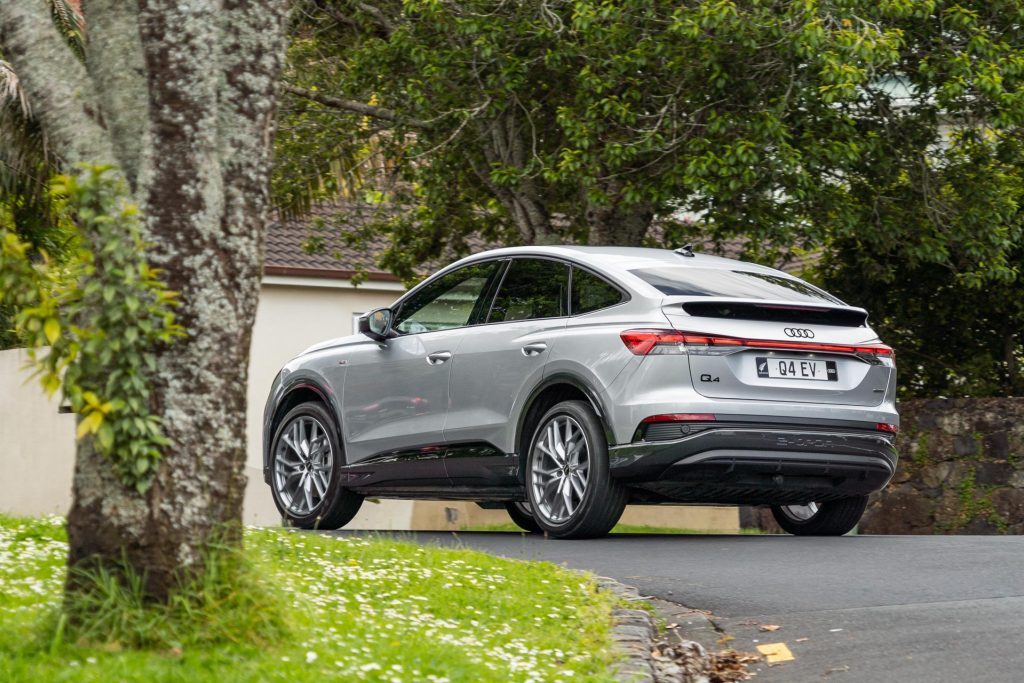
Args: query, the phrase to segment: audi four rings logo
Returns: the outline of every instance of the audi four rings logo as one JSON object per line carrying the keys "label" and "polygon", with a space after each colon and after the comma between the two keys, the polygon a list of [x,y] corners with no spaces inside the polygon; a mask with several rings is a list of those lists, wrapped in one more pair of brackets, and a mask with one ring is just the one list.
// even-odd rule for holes
{"label": "audi four rings logo", "polygon": [[783,333],[792,338],[800,338],[811,339],[816,336],[812,330],[804,328],[785,328]]}

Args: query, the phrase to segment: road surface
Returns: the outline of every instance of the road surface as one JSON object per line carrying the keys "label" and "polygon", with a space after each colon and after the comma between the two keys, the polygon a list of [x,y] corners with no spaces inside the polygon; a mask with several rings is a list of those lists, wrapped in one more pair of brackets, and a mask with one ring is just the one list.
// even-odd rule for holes
{"label": "road surface", "polygon": [[[546,560],[611,577],[639,588],[641,594],[709,611],[716,627],[733,638],[730,645],[741,650],[754,650],[758,644],[786,643],[795,660],[773,666],[756,665],[757,681],[926,681],[931,682],[1024,681],[1024,536],[854,536],[838,538],[799,538],[784,536],[617,535],[598,540],[560,541],[512,533],[416,533],[403,534],[421,543],[469,547],[512,558]],[[761,632],[761,625],[778,625],[777,631]]]}

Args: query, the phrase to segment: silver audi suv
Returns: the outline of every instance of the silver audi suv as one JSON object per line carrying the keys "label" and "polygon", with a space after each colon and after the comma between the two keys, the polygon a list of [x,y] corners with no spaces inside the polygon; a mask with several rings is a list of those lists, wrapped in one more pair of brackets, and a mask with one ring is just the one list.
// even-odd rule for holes
{"label": "silver audi suv", "polygon": [[474,255],[442,269],[387,308],[375,310],[360,320],[360,334],[318,343],[284,366],[273,383],[264,416],[264,477],[287,524],[308,528],[338,528],[352,519],[365,496],[478,501],[483,507],[504,507],[523,529],[562,538],[596,537],[609,532],[627,504],[769,504],[780,527],[793,534],[838,535],[850,531],[861,517],[869,494],[884,487],[896,470],[896,377],[893,353],[867,324],[867,313],[791,275],[763,266],[681,250],[554,246],[499,249]]}

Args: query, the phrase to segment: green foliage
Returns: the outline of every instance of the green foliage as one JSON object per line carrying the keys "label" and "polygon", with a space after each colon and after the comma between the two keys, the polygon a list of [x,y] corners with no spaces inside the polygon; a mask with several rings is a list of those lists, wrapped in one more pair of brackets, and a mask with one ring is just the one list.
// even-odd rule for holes
{"label": "green foliage", "polygon": [[[384,192],[393,211],[362,232],[389,235],[394,245],[382,262],[404,276],[426,258],[462,252],[471,233],[506,244],[574,240],[638,244],[655,216],[668,224],[667,239],[749,237],[750,256],[767,259],[794,248],[818,249],[838,239],[887,240],[918,262],[955,266],[967,281],[1012,280],[1017,274],[1006,248],[1021,236],[1008,214],[1004,184],[978,174],[970,187],[952,183],[953,197],[936,191],[929,159],[950,127],[956,130],[948,162],[962,165],[990,146],[987,136],[1012,137],[1024,114],[1020,83],[1024,68],[1024,3],[835,0],[823,2],[600,2],[446,3],[388,0],[370,6],[341,0],[312,0],[296,5],[288,78],[321,95],[367,102],[395,113],[394,121],[292,98],[278,140],[277,201],[293,207],[298,196],[322,200],[340,186],[323,169],[333,168],[345,175],[348,189],[364,183]],[[683,210],[694,220],[681,226],[670,219]]]}
{"label": "green foliage", "polygon": [[1020,264],[1024,261],[1024,211],[1024,140],[1018,130],[988,130],[983,135],[964,131],[952,135],[946,148],[924,157],[893,158],[891,168],[877,167],[870,189],[865,178],[862,184],[863,203],[860,214],[862,222],[904,226],[892,239],[870,233],[850,235],[832,242],[818,273],[822,284],[842,297],[867,307],[873,312],[871,324],[898,352],[901,397],[1024,395],[1024,300],[1021,296]]}
{"label": "green foliage", "polygon": [[[995,282],[982,287],[969,286],[959,278],[956,271],[940,264],[911,265],[870,245],[842,243],[828,259],[826,275],[822,283],[840,296],[866,306],[875,312],[869,323],[897,351],[900,398],[1012,396],[1024,395],[1024,302],[1019,281],[1007,283]],[[880,264],[886,268],[900,269],[890,278],[873,278],[871,274]],[[1024,258],[1024,250],[1017,248],[1009,257],[1011,262]]]}
{"label": "green foliage", "polygon": [[60,176],[53,189],[95,250],[81,248],[68,274],[46,262],[34,263],[29,259],[29,245],[7,230],[0,235],[0,303],[15,307],[18,336],[25,340],[44,389],[51,395],[60,390],[78,416],[78,438],[90,437],[100,453],[111,459],[122,481],[142,492],[148,488],[163,446],[167,444],[158,417],[150,411],[150,385],[156,370],[155,349],[183,333],[173,316],[174,293],[165,290],[158,273],[146,263],[137,209],[125,200],[126,192],[121,180],[106,167],[85,167],[79,176]]}
{"label": "green foliage", "polygon": [[1024,2],[898,4],[894,19],[903,35],[899,61],[890,69],[888,90],[879,91],[877,113],[858,122],[866,142],[876,150],[846,170],[844,194],[829,217],[835,221],[820,275],[824,285],[873,311],[871,324],[898,352],[901,397],[1024,395],[1024,306],[1022,302],[1020,265],[1024,259],[1024,106]]}
{"label": "green foliage", "polygon": [[[901,397],[1024,395],[1024,325],[1020,265],[1024,258],[1024,228],[1020,208],[1024,191],[1024,4],[1021,0],[860,0],[715,2],[471,2],[307,0],[296,4],[287,77],[294,84],[327,96],[363,101],[395,112],[392,121],[290,96],[278,140],[277,202],[290,207],[367,187],[390,209],[347,238],[356,245],[384,233],[393,243],[379,264],[410,280],[422,261],[467,252],[470,234],[507,244],[570,240],[639,243],[654,217],[662,228],[647,240],[672,246],[696,238],[748,238],[747,257],[775,263],[782,252],[825,252],[819,280],[872,313],[872,325],[899,351]],[[643,229],[630,228],[628,217],[636,217]]]}
{"label": "green foliage", "polygon": [[[74,257],[76,232],[65,216],[55,209],[48,185],[58,166],[58,160],[37,119],[33,116],[30,103],[12,66],[0,57],[0,230],[11,230],[30,246],[29,258],[38,259],[44,254],[59,265]],[[54,24],[77,59],[84,61],[83,23],[81,15],[67,0],[49,0]],[[21,344],[13,325],[14,308],[0,304],[0,349],[12,348]]]}
{"label": "green foliage", "polygon": [[1010,524],[995,508],[992,501],[992,495],[999,487],[994,485],[984,486],[976,484],[976,469],[971,469],[964,477],[957,488],[955,515],[949,522],[936,525],[936,531],[943,533],[956,533],[974,521],[984,521],[993,526],[998,532],[1003,534],[1007,533]]}
{"label": "green foliage", "polygon": [[84,62],[85,58],[84,35],[84,20],[78,9],[68,0],[49,0],[54,25],[62,36],[76,58]]}

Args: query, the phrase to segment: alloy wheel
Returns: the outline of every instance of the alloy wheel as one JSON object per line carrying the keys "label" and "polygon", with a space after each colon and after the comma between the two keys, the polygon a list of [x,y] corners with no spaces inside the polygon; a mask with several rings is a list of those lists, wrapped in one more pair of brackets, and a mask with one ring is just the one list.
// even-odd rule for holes
{"label": "alloy wheel", "polygon": [[582,502],[586,492],[590,471],[590,450],[586,435],[581,425],[572,416],[558,415],[550,420],[538,431],[533,448],[530,476],[534,505],[533,513],[542,515],[550,524],[561,524],[571,519]]}
{"label": "alloy wheel", "polygon": [[793,505],[781,506],[781,508],[788,516],[797,521],[807,521],[816,515],[820,509],[817,503],[812,502],[806,505]]}
{"label": "alloy wheel", "polygon": [[307,516],[320,506],[327,494],[333,466],[333,451],[328,433],[321,422],[309,415],[301,415],[292,420],[281,433],[275,450],[274,469],[274,485],[282,504],[294,516]]}

